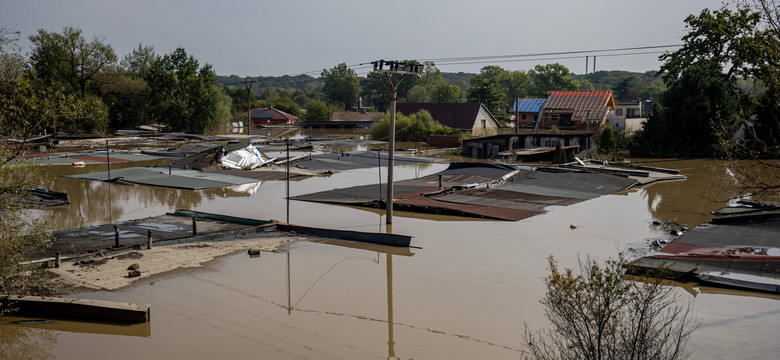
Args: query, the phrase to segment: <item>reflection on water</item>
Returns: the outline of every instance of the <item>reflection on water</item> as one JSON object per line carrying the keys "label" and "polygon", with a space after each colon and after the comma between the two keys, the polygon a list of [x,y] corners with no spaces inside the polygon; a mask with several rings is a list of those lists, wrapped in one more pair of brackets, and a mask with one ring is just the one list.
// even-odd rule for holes
{"label": "reflection on water", "polygon": [[[524,322],[536,329],[547,325],[540,302],[545,289],[541,280],[547,273],[546,257],[552,254],[566,267],[576,266],[577,256],[613,257],[628,244],[639,243],[664,235],[651,225],[652,220],[676,220],[690,226],[706,221],[723,203],[708,200],[708,184],[718,176],[713,163],[702,159],[649,164],[680,169],[688,181],[653,184],[622,195],[605,196],[566,207],[552,207],[548,213],[516,222],[488,221],[420,214],[396,217],[392,226],[384,225],[383,210],[291,201],[291,221],[302,225],[412,235],[415,249],[394,249],[335,241],[290,243],[290,251],[251,258],[242,253],[222,258],[200,269],[188,269],[156,278],[116,292],[94,292],[73,295],[79,297],[152,304],[154,337],[141,338],[122,336],[106,336],[84,348],[83,344],[92,339],[87,333],[60,332],[48,345],[59,358],[98,358],[110,352],[116,359],[159,358],[161,353],[176,358],[246,358],[247,354],[274,359],[459,358],[522,359],[521,338]],[[283,218],[286,209],[284,182],[266,181],[251,196],[226,193],[222,190],[198,192],[161,188],[123,186],[63,178],[49,178],[56,191],[78,182],[77,198],[70,208],[39,211],[45,216],[78,217],[78,211],[86,211],[82,219],[52,219],[62,227],[80,222],[90,224],[154,215],[180,207],[261,219]],[[775,335],[780,314],[776,298],[741,296],[700,287],[689,290],[696,292],[696,310],[703,322],[689,344],[695,358],[769,358],[779,350]],[[376,184],[379,178],[377,168],[346,171],[326,177],[309,178],[290,185],[291,196],[349,186]],[[395,174],[400,178],[423,176],[445,169],[444,164],[399,167]],[[107,186],[114,204],[90,213],[91,200],[108,202]]]}
{"label": "reflection on water", "polygon": [[57,346],[58,340],[58,333],[47,329],[43,329],[21,324],[11,324],[15,321],[21,320],[21,318],[7,317],[0,317],[0,359],[55,359],[54,353],[53,349]]}
{"label": "reflection on water", "polygon": [[725,195],[717,185],[719,179],[726,176],[714,160],[694,159],[696,160],[656,161],[646,164],[650,166],[681,170],[679,172],[688,178],[684,181],[675,181],[654,183],[641,188],[640,191],[655,219],[662,221],[675,221],[683,225],[693,227],[712,218],[711,212],[722,208],[728,205]]}
{"label": "reflection on water", "polygon": [[[58,166],[49,166],[42,186],[47,189],[67,193],[71,204],[33,211],[39,216],[47,218],[55,229],[67,229],[85,227],[97,224],[112,223],[124,220],[161,214],[179,209],[191,209],[199,206],[205,201],[212,201],[219,198],[248,197],[260,190],[262,182],[196,191],[191,190],[149,186],[127,185],[61,177],[68,175],[105,171],[105,165],[91,164],[81,168],[64,165]],[[137,162],[133,164],[112,164],[112,169],[140,166]],[[167,163],[171,160],[144,162],[144,164],[151,165]]]}

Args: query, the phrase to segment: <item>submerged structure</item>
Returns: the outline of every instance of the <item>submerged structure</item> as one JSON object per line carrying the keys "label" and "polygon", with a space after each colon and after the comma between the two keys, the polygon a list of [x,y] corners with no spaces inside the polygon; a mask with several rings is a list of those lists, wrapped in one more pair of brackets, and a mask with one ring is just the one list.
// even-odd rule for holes
{"label": "submerged structure", "polygon": [[[478,163],[452,163],[445,171],[427,176],[395,183],[394,208],[410,211],[514,221],[534,216],[544,212],[546,207],[554,205],[564,206],[625,190],[636,184],[637,180],[627,177],[587,172],[577,170],[518,167],[498,164]],[[297,196],[291,199],[316,202],[373,207],[382,207],[386,201],[381,198],[386,186],[374,184],[326,191]]]}
{"label": "submerged structure", "polygon": [[760,207],[752,211],[725,211],[736,215],[717,217],[690,230],[656,252],[636,260],[630,264],[629,269],[633,274],[658,276],[678,280],[694,280],[706,284],[732,287],[741,289],[780,293],[780,211],[768,211]]}

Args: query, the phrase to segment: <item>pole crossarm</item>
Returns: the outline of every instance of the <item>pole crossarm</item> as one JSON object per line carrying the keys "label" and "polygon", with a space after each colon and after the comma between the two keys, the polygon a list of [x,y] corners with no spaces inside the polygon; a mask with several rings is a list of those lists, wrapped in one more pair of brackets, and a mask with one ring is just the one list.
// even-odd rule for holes
{"label": "pole crossarm", "polygon": [[[400,84],[407,75],[418,75],[423,68],[423,65],[415,62],[404,62],[379,60],[372,62],[374,71],[384,73],[391,87],[390,129],[388,152],[388,170],[386,210],[386,224],[392,224],[393,204],[393,194],[394,190],[393,181],[394,159],[395,135],[395,121],[396,111],[397,91]],[[389,74],[402,74],[401,78],[394,84]],[[389,69],[383,69],[386,64]]]}

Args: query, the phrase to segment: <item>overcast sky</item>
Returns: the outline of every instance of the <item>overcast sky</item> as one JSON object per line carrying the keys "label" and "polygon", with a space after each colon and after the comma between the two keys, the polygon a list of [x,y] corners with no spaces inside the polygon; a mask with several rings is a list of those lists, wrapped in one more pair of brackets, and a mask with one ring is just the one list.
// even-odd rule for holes
{"label": "overcast sky", "polygon": [[[158,54],[170,53],[177,47],[182,47],[202,63],[211,63],[218,75],[275,76],[305,73],[318,77],[320,71],[342,62],[351,65],[382,59],[432,59],[600,50],[678,44],[685,32],[684,19],[690,14],[698,14],[703,8],[716,9],[721,7],[721,0],[540,0],[534,1],[510,0],[400,0],[392,1],[354,0],[254,0],[190,0],[67,1],[63,0],[0,0],[0,26],[22,31],[22,48],[29,50],[28,37],[39,28],[59,32],[66,26],[80,28],[88,38],[99,37],[112,46],[120,58],[140,44],[153,46]],[[526,70],[539,63],[561,62],[575,73],[585,73],[585,53],[557,56],[569,59],[551,59],[546,56],[517,61],[480,60],[472,64],[439,62],[438,67],[445,72],[478,72],[481,67],[490,64],[513,70]],[[593,70],[592,55],[597,55],[596,70],[625,70],[641,72],[658,69],[659,49],[590,54],[588,71]],[[355,67],[360,75],[366,74],[366,67]],[[634,53],[626,56],[604,56],[604,54]]]}

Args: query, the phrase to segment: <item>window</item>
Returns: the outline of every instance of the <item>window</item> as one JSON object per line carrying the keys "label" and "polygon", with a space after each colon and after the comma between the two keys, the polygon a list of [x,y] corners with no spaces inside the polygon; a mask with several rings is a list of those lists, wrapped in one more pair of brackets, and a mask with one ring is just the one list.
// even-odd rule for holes
{"label": "window", "polygon": [[616,109],[616,116],[622,116],[623,112],[623,109]]}
{"label": "window", "polygon": [[522,120],[526,120],[526,114],[523,114],[522,116]]}
{"label": "window", "polygon": [[483,119],[481,121],[481,126],[484,130],[486,127],[486,121],[487,120]]}

